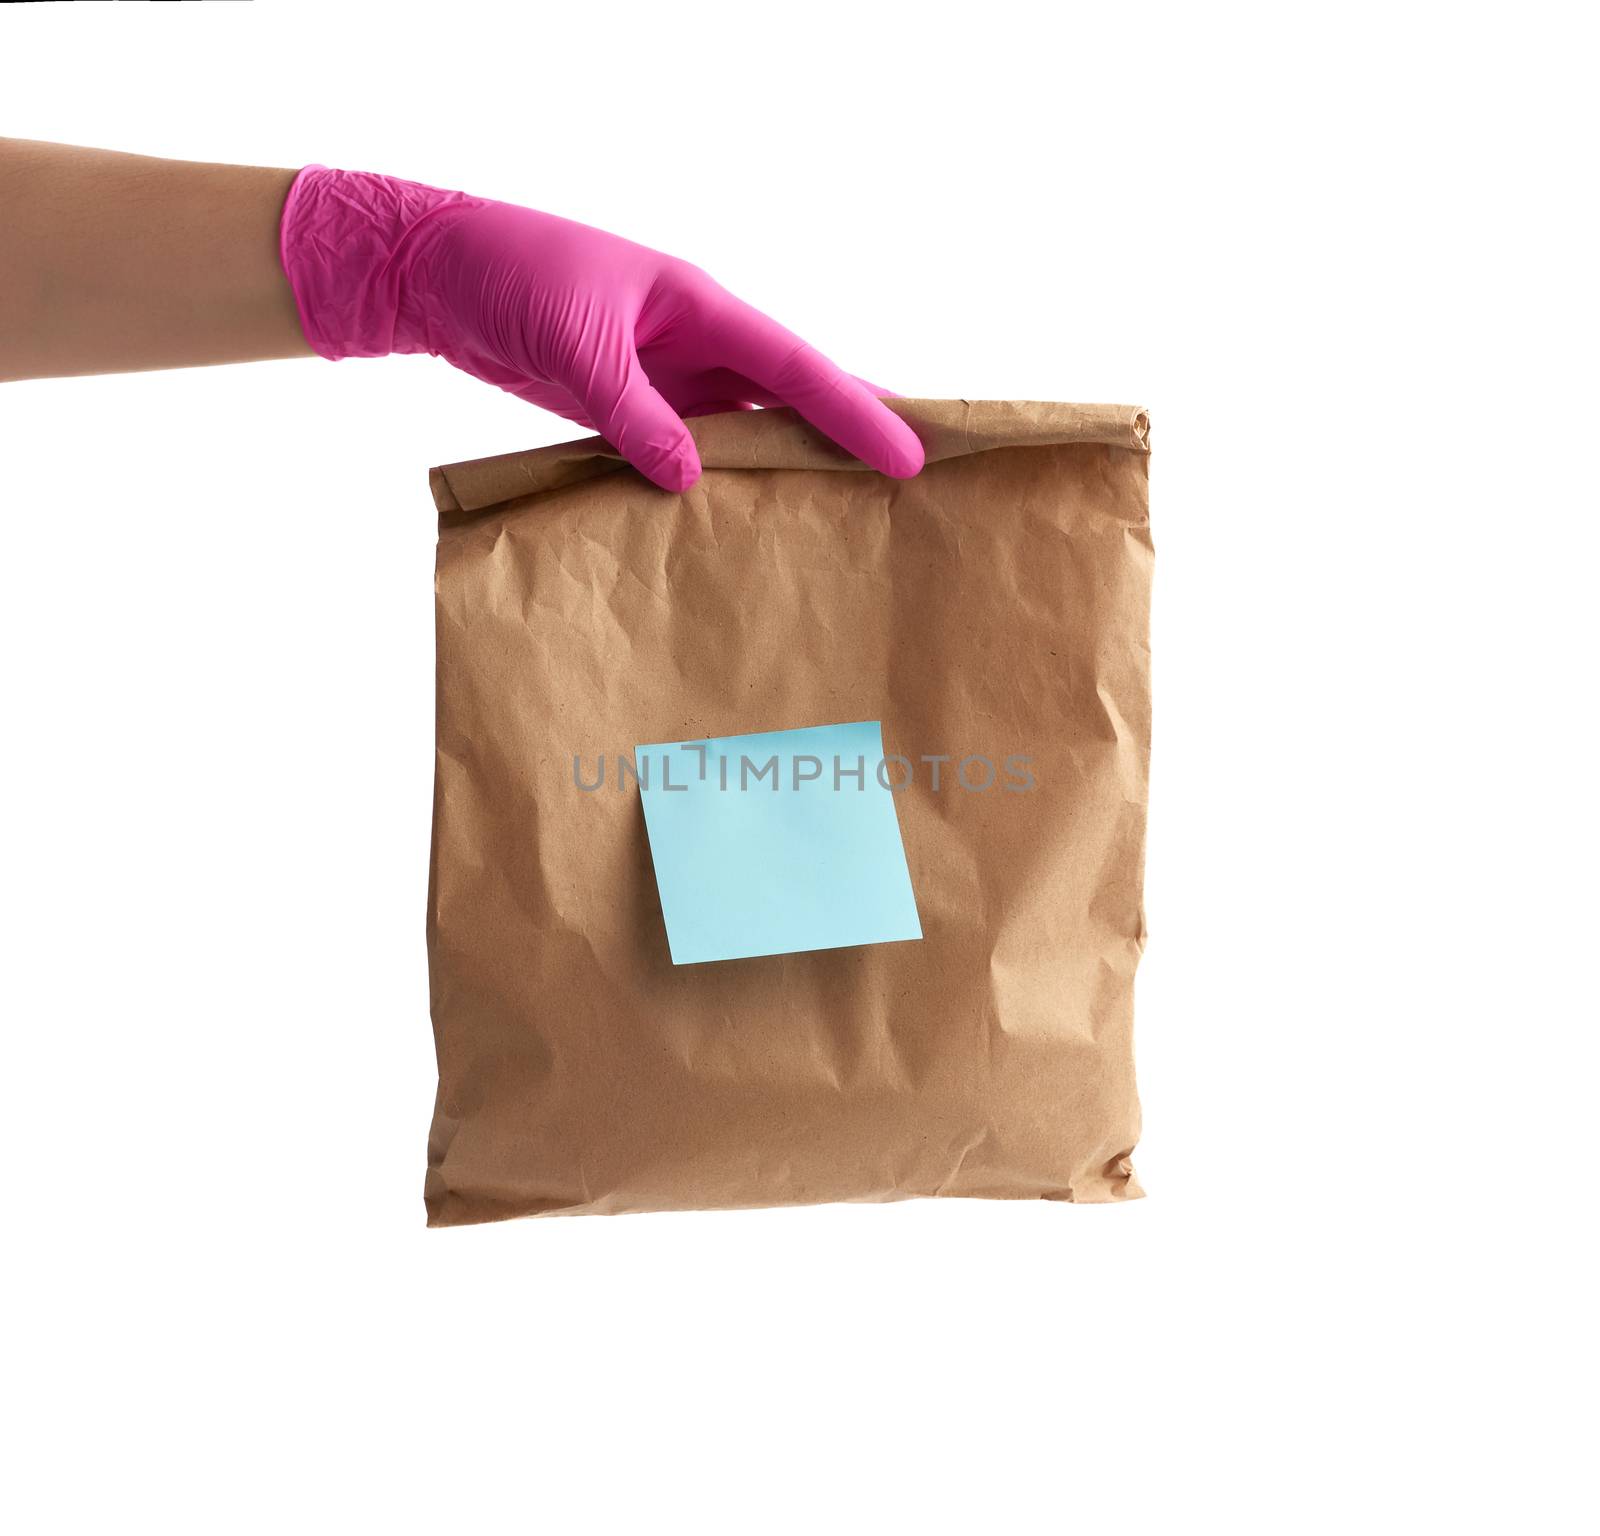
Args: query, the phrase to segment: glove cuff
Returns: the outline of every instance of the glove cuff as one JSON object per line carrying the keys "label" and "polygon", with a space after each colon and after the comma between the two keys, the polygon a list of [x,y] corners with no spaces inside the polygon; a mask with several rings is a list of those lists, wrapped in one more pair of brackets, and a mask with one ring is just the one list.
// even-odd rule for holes
{"label": "glove cuff", "polygon": [[423,299],[429,287],[418,279],[441,232],[482,201],[464,194],[370,173],[342,171],[312,164],[301,169],[288,192],[280,222],[280,257],[296,301],[304,335],[314,351],[325,358],[370,357],[401,353],[436,352]]}

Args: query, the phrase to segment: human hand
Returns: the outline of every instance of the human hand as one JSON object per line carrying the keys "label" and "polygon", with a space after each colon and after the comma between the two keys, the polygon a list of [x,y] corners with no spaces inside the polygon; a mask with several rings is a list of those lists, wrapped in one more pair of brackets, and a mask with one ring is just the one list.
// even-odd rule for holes
{"label": "human hand", "polygon": [[882,404],[875,387],[844,372],[795,335],[732,295],[697,267],[596,229],[529,209],[379,176],[311,166],[299,174],[287,198],[280,231],[283,260],[311,347],[327,358],[429,351],[471,374],[599,433],[659,487],[680,492],[694,483],[702,469],[683,417],[762,405],[788,405],[865,464],[897,478],[913,477],[923,466],[922,445],[908,426]]}

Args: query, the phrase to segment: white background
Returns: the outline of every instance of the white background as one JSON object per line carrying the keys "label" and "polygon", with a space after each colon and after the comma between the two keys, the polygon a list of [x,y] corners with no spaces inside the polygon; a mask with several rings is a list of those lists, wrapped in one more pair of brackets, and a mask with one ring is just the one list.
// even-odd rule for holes
{"label": "white background", "polygon": [[963,1203],[534,1222],[428,1233],[419,1195],[434,1081],[422,938],[431,771],[431,465],[576,434],[426,357],[38,383],[0,388],[3,1006],[5,1524],[13,1530],[396,1531],[1565,1531],[1594,1530],[1594,704],[1593,69],[1571,6],[785,6],[289,5],[9,6],[0,18],[0,132],[189,158],[376,169],[555,210],[690,258],[854,370],[907,394],[1137,401],[1155,421],[1157,728],[1139,1040],[1147,1201],[1119,1208]]}

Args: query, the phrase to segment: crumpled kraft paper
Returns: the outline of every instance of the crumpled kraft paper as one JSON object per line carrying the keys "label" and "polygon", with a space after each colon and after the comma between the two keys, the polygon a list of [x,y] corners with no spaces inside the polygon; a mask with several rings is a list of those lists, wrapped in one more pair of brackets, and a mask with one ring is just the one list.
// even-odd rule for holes
{"label": "crumpled kraft paper", "polygon": [[[431,1226],[540,1214],[738,1207],[944,1195],[1117,1202],[1141,1194],[1129,1160],[1140,1128],[1131,1045],[1133,977],[1143,944],[1142,874],[1149,733],[1147,419],[1135,407],[892,399],[927,447],[927,469],[899,482],[860,466],[787,409],[729,413],[690,422],[706,472],[683,496],[657,490],[598,438],[432,470],[441,527],[437,571],[437,772],[428,918],[432,1006],[440,1078],[424,1196]],[[924,940],[677,967],[670,962],[636,783],[616,770],[633,745],[879,718],[906,785],[895,796]]]}

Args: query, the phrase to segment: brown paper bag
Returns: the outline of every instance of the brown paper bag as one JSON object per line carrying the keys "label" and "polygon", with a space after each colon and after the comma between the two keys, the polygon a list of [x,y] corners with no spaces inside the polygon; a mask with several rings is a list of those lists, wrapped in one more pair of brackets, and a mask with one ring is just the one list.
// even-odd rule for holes
{"label": "brown paper bag", "polygon": [[[705,476],[681,497],[655,489],[599,438],[433,470],[441,523],[437,575],[437,772],[428,922],[433,1016],[440,1078],[425,1194],[430,1225],[451,1225],[533,1214],[736,1207],[942,1195],[1112,1201],[1140,1195],[1130,1161],[1139,1126],[1131,1047],[1133,977],[1144,939],[1141,889],[1149,732],[1147,418],[1134,407],[1005,402],[891,400],[928,449],[924,473],[900,483],[863,468],[787,410],[734,413],[692,421]],[[635,744],[881,719],[886,749],[913,769],[895,800],[924,935],[923,940],[674,967],[670,960],[637,787],[578,788]],[[973,788],[1009,756],[1027,766]]]}

